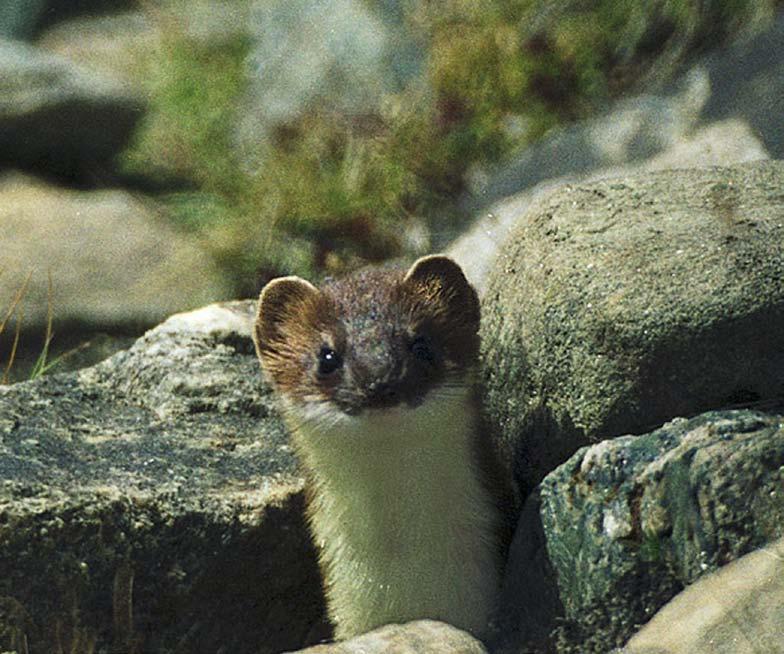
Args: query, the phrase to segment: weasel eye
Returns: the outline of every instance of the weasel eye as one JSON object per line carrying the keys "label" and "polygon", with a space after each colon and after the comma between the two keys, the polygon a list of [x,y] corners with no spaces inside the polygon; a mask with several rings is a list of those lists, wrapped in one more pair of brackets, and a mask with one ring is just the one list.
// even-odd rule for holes
{"label": "weasel eye", "polygon": [[332,374],[342,366],[342,360],[339,354],[334,350],[326,346],[322,346],[318,355],[318,367],[317,371],[319,376],[327,376]]}
{"label": "weasel eye", "polygon": [[410,344],[410,350],[414,357],[420,361],[429,364],[433,364],[435,361],[435,354],[428,340],[424,337],[417,337]]}

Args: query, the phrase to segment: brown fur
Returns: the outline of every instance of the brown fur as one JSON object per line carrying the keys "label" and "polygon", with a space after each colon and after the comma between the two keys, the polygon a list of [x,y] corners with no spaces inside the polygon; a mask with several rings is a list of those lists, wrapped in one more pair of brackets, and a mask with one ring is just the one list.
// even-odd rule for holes
{"label": "brown fur", "polygon": [[353,390],[344,387],[350,383],[359,386],[364,381],[361,374],[373,357],[387,356],[397,360],[406,357],[402,344],[388,352],[376,352],[382,345],[397,341],[402,343],[419,335],[427,336],[437,347],[443,361],[442,369],[424,378],[411,368],[410,384],[422,387],[439,382],[447,372],[466,370],[475,364],[478,354],[479,303],[476,294],[457,265],[444,257],[426,257],[405,273],[398,269],[369,269],[349,278],[326,284],[320,291],[302,279],[289,277],[273,281],[262,291],[254,333],[254,341],[264,369],[277,389],[292,399],[318,398],[334,399],[336,378],[322,379],[315,374],[315,356],[322,345],[343,352],[349,344],[352,350],[345,355],[355,357],[356,379],[345,380],[342,396],[350,403]]}
{"label": "brown fur", "polygon": [[[382,376],[400,387],[399,401],[417,402],[431,389],[443,383],[472,384],[479,354],[479,302],[476,294],[457,265],[446,257],[435,256],[422,258],[407,271],[396,269],[369,269],[342,280],[327,283],[320,290],[298,277],[274,280],[262,291],[254,333],[254,341],[265,372],[277,390],[291,402],[325,402],[359,411],[368,406],[367,387]],[[472,448],[482,484],[494,499],[503,516],[510,516],[513,508],[507,470],[500,464],[491,438],[482,421],[478,393],[473,393],[471,401],[475,403],[476,421]],[[339,373],[325,378],[317,373],[317,354],[322,347],[328,347],[343,355],[347,363]],[[412,361],[408,346],[415,338],[427,338],[437,356],[437,365],[423,367]],[[507,519],[492,536],[500,550],[497,560],[502,566],[511,537],[512,523]],[[310,517],[315,504],[315,483],[308,483]]]}

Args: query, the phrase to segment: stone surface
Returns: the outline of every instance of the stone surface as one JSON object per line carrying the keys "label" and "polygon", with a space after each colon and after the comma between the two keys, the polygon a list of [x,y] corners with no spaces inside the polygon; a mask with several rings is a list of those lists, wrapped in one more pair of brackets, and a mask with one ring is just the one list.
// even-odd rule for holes
{"label": "stone surface", "polygon": [[583,175],[608,167],[642,161],[658,154],[687,139],[697,126],[700,113],[710,94],[709,82],[703,71],[683,77],[672,94],[647,93],[618,101],[608,113],[552,131],[548,136],[528,147],[490,173],[485,183],[473,189],[473,193],[462,198],[466,208],[480,208],[542,182],[568,175]]}
{"label": "stone surface", "polygon": [[448,252],[461,266],[481,295],[485,290],[488,276],[498,251],[516,224],[525,219],[526,213],[536,202],[559,187],[571,183],[585,183],[611,177],[618,177],[658,170],[722,166],[771,159],[760,139],[745,121],[738,119],[727,119],[706,125],[694,132],[689,132],[670,143],[668,148],[642,161],[610,166],[604,161],[602,167],[580,176],[559,176],[493,204],[473,226],[449,245]]}
{"label": "stone surface", "polygon": [[166,60],[171,46],[172,36],[182,36],[200,43],[215,43],[247,36],[248,9],[244,4],[227,0],[192,0],[187,3],[146,3],[134,10],[97,15],[79,16],[60,21],[48,28],[36,38],[36,45],[42,49],[65,58],[83,68],[116,80],[124,85],[133,85],[139,76],[139,64],[151,53],[161,60]]}
{"label": "stone surface", "polygon": [[542,199],[510,236],[495,265],[484,300],[482,326],[485,406],[514,458],[515,475],[523,489],[529,489],[583,444],[626,433],[642,433],[673,417],[784,394],[784,212],[784,163],[770,162],[727,168],[663,172],[565,187]]}
{"label": "stone surface", "polygon": [[120,190],[82,191],[62,189],[25,176],[11,174],[0,178],[0,218],[3,258],[0,264],[0,306],[4,310],[32,272],[24,299],[24,324],[27,329],[40,329],[47,319],[48,303],[48,272],[52,274],[54,315],[58,324],[78,323],[103,326],[126,325],[152,326],[172,313],[227,298],[231,292],[202,248],[189,237],[169,227],[155,215],[153,205]]}
{"label": "stone surface", "polygon": [[749,554],[701,579],[678,595],[667,605],[621,650],[620,654],[760,654],[784,654],[784,541],[780,540],[770,546]]}
{"label": "stone surface", "polygon": [[59,651],[230,652],[271,653],[313,642],[324,623],[318,568],[304,521],[302,483],[272,402],[271,390],[262,383],[250,336],[253,302],[211,307],[174,317],[141,338],[130,348],[89,369],[0,388],[0,651],[17,648],[32,654]]}
{"label": "stone surface", "polygon": [[512,546],[502,602],[508,651],[516,651],[521,642],[556,643],[558,653],[603,654],[622,644],[681,589],[706,574],[784,535],[784,403],[766,412],[743,410],[710,412],[691,419],[678,419],[647,435],[621,437],[582,449],[548,476],[528,500]]}
{"label": "stone surface", "polygon": [[701,118],[706,121],[720,120],[730,117],[742,119],[757,133],[774,159],[784,159],[784,125],[780,119],[784,112],[784,48],[784,12],[780,11],[774,25],[763,33],[755,35],[730,47],[713,53],[699,67],[707,74],[710,87],[710,92],[702,109]]}
{"label": "stone surface", "polygon": [[301,654],[487,654],[481,643],[468,634],[444,623],[427,620],[422,620],[399,625],[389,625],[344,642],[320,645],[301,650]]}
{"label": "stone surface", "polygon": [[89,72],[62,58],[17,41],[0,39],[0,166],[22,165],[44,171],[49,174],[71,178],[98,164],[105,165],[125,145],[144,110],[143,104],[133,90],[114,81]]}
{"label": "stone surface", "polygon": [[318,106],[323,110],[359,115],[376,109],[381,95],[401,89],[405,81],[419,73],[423,55],[405,28],[402,8],[396,3],[387,2],[370,5],[357,0],[331,0],[313,3],[307,0],[265,0],[254,2],[249,26],[253,36],[253,47],[248,64],[250,83],[247,107],[240,131],[240,139],[252,146],[262,140],[271,128],[296,118],[309,108]]}
{"label": "stone surface", "polygon": [[38,21],[47,4],[47,0],[5,0],[0,5],[0,38],[25,38],[31,36]]}
{"label": "stone surface", "polygon": [[784,11],[762,32],[757,28],[768,21],[764,14],[756,15],[756,25],[748,26],[734,43],[716,50],[693,64],[687,72],[669,86],[617,101],[606,114],[555,130],[540,141],[524,149],[485,175],[485,181],[463,197],[465,208],[486,208],[503,198],[533,187],[543,181],[570,176],[591,175],[602,168],[637,163],[670,149],[712,123],[729,119],[739,120],[749,127],[773,158],[784,159],[784,128],[779,118],[784,111],[784,34]]}

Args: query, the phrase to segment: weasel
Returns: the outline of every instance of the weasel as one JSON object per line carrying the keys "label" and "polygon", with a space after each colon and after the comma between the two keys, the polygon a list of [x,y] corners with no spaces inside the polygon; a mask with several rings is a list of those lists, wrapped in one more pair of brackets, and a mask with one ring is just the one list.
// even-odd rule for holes
{"label": "weasel", "polygon": [[349,638],[384,624],[422,618],[438,619],[480,635],[496,603],[502,568],[504,521],[500,504],[505,489],[481,421],[475,381],[479,344],[479,301],[458,265],[447,257],[435,255],[418,259],[408,270],[368,269],[343,280],[326,283],[320,290],[298,276],[273,279],[261,292],[253,337],[262,367],[281,400],[283,416],[308,477],[308,518],[320,556],[329,613],[338,639]]}

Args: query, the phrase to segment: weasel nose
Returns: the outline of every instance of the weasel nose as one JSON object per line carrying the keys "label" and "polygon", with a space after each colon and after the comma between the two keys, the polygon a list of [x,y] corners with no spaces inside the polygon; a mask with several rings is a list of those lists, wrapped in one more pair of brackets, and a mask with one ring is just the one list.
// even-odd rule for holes
{"label": "weasel nose", "polygon": [[371,404],[377,406],[392,406],[400,402],[400,395],[398,389],[392,384],[388,382],[378,381],[369,383],[367,393],[368,399]]}

